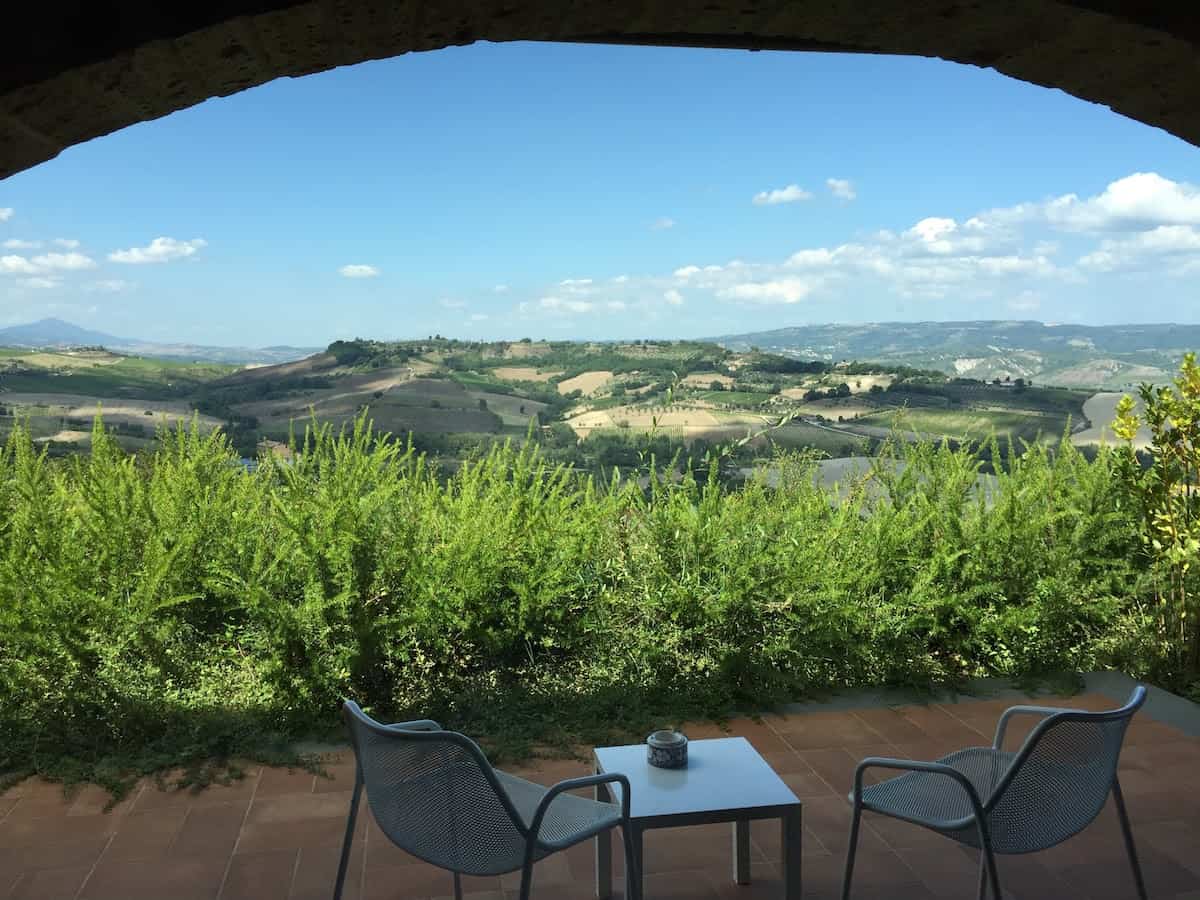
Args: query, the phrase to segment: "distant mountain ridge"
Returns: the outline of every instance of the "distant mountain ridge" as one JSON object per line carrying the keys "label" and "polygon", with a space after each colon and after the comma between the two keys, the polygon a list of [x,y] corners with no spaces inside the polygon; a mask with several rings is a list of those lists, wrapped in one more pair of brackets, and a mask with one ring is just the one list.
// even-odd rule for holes
{"label": "distant mountain ridge", "polygon": [[986,320],[954,322],[913,322],[807,325],[711,338],[714,342],[736,351],[755,346],[762,350],[805,359],[878,361],[944,371],[949,374],[986,380],[1021,377],[1042,383],[1076,387],[1125,388],[1142,381],[1163,382],[1171,376],[1185,352],[1200,349],[1200,325],[1163,324],[1092,326],[1021,321]]}
{"label": "distant mountain ridge", "polygon": [[46,318],[35,322],[0,329],[0,344],[11,346],[29,347],[111,345],[132,343],[131,342],[102,332],[89,330],[57,318]]}
{"label": "distant mountain ridge", "polygon": [[324,348],[310,348],[281,345],[262,348],[222,347],[181,343],[159,343],[121,337],[84,328],[57,318],[45,318],[36,322],[0,328],[0,346],[31,348],[58,348],[88,346],[103,346],[107,349],[132,355],[164,359],[184,359],[235,364],[261,363],[266,364],[289,362],[320,352]]}

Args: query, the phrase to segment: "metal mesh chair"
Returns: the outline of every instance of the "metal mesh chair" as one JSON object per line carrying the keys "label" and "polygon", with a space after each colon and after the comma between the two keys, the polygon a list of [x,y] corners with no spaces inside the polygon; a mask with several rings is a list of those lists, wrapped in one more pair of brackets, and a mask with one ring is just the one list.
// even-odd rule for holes
{"label": "metal mesh chair", "polygon": [[[520,900],[529,898],[533,863],[615,826],[622,826],[627,869],[635,871],[629,823],[630,786],[624,775],[612,773],[565,780],[548,788],[493,769],[478,746],[464,735],[443,730],[436,722],[425,720],[385,725],[370,719],[354,702],[346,701],[343,707],[356,757],[356,778],[333,898],[341,899],[361,792],[364,785],[369,805],[381,830],[392,842],[415,857],[453,872],[455,897],[461,900],[460,874],[487,876],[522,870]],[[620,806],[576,796],[567,791],[616,781],[622,785]]]}
{"label": "metal mesh chair", "polygon": [[[988,882],[995,900],[1002,898],[994,855],[1029,853],[1053,847],[1083,830],[1100,814],[1111,792],[1118,815],[1139,898],[1146,900],[1144,883],[1117,775],[1118,760],[1127,726],[1146,698],[1146,688],[1138,684],[1122,708],[1101,712],[1014,705],[1001,715],[992,747],[976,747],[957,751],[932,762],[867,757],[857,765],[850,802],[854,805],[842,892],[843,900],[849,899],[861,814],[864,809],[920,825],[981,851],[979,897],[983,899]],[[1016,752],[1002,750],[1007,723],[1020,713],[1043,717]],[[864,772],[873,768],[900,770],[906,774],[864,787]]]}

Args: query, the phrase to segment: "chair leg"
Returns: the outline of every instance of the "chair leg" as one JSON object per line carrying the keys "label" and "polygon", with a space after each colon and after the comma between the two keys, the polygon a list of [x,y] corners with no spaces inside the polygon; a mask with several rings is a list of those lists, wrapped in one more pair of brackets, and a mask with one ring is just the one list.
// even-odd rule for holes
{"label": "chair leg", "polygon": [[978,900],[985,900],[986,895],[987,875],[987,871],[984,853],[981,849],[979,857],[979,875],[977,896]]}
{"label": "chair leg", "polygon": [[336,879],[333,900],[341,900],[345,877],[347,873],[356,820],[360,798],[364,782],[361,770],[356,766],[356,778],[351,800],[346,829]]}
{"label": "chair leg", "polygon": [[1140,900],[1148,900],[1142,872],[1124,802],[1118,778],[1114,775],[1112,791],[1116,808],[1120,822],[1126,847]]}
{"label": "chair leg", "polygon": [[460,873],[459,874],[457,871],[453,872],[454,892],[454,896],[455,900],[463,900],[462,894],[462,890]]}
{"label": "chair leg", "polygon": [[989,830],[984,823],[980,821],[979,829],[982,846],[981,854],[984,865],[980,880],[981,886],[980,900],[982,900],[983,894],[982,889],[985,882],[985,875],[990,883],[993,900],[1002,900],[1003,896],[1001,892],[996,864],[991,842]]}
{"label": "chair leg", "polygon": [[532,887],[532,877],[534,861],[534,837],[529,837],[523,867],[519,895],[519,900],[529,900]]}
{"label": "chair leg", "polygon": [[860,824],[862,809],[860,803],[855,803],[851,822],[841,897],[844,900],[849,900]]}

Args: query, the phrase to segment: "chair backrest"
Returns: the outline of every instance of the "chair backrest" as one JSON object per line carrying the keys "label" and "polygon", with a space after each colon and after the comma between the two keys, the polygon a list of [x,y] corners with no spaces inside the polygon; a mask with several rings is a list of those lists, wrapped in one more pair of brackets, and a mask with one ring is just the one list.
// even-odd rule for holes
{"label": "chair backrest", "polygon": [[1132,717],[1145,701],[1146,687],[1138,685],[1122,708],[1101,712],[1071,711],[1048,716],[1033,729],[985,804],[989,826],[996,848],[1013,852],[1029,852],[1054,846],[1085,828],[1102,811],[1113,785],[1125,732]]}
{"label": "chair backrest", "polygon": [[446,869],[466,874],[490,874],[515,859],[519,867],[526,841],[523,823],[479,747],[464,735],[449,731],[408,729],[383,725],[368,717],[353,701],[345,701],[343,708],[369,804],[380,828],[394,843],[414,856]]}

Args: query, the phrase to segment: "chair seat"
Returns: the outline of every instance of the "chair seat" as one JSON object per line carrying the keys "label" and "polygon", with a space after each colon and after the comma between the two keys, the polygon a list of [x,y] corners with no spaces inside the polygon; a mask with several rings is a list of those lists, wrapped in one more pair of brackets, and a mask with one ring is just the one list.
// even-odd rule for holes
{"label": "chair seat", "polygon": [[[620,822],[622,814],[618,805],[582,797],[569,793],[562,793],[552,801],[543,819],[539,832],[538,843],[549,848],[560,849],[578,842]],[[526,826],[530,826],[537,807],[549,788],[495,769],[496,776]]]}
{"label": "chair seat", "polygon": [[[863,788],[863,808],[941,831],[956,831],[975,819],[970,799],[963,788],[946,775],[923,772],[910,772]],[[957,751],[936,761],[962,772],[975,788],[981,802],[985,803],[1017,754],[992,748],[975,747]]]}

